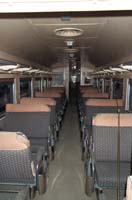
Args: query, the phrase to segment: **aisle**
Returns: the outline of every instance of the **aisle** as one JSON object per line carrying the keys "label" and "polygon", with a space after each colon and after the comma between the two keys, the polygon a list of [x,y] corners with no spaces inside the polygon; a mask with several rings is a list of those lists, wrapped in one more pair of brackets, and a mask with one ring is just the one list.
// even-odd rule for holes
{"label": "aisle", "polygon": [[37,198],[38,200],[42,199],[47,200],[89,200],[89,198],[85,195],[84,190],[84,176],[83,172],[84,164],[81,160],[81,153],[79,137],[79,131],[77,113],[76,107],[74,106],[69,105],[66,113],[62,128],[60,135],[60,140],[57,145],[55,160],[50,163],[50,168],[48,185],[48,189],[45,195],[42,196]]}
{"label": "aisle", "polygon": [[[40,196],[36,196],[35,200],[97,200],[96,197],[95,192],[91,198],[90,198],[85,195],[84,188],[84,164],[81,160],[80,136],[78,120],[76,107],[74,106],[69,105],[65,116],[60,135],[60,140],[57,144],[55,160],[51,162],[50,163],[49,178],[47,191],[44,195]],[[105,195],[107,196],[107,200],[115,200],[116,198],[116,190],[105,190]]]}

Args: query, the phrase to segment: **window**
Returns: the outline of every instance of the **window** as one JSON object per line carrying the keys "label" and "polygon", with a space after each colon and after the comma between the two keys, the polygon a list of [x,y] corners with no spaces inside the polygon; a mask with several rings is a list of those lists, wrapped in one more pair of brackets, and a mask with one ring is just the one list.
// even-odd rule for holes
{"label": "window", "polygon": [[13,103],[13,79],[8,80],[4,79],[6,80],[0,80],[0,113],[4,112],[5,110],[5,105],[8,103]]}
{"label": "window", "polygon": [[30,87],[31,83],[31,80],[29,79],[20,79],[20,95],[21,99],[23,97],[30,97],[31,95],[31,87],[30,89],[31,85]]}

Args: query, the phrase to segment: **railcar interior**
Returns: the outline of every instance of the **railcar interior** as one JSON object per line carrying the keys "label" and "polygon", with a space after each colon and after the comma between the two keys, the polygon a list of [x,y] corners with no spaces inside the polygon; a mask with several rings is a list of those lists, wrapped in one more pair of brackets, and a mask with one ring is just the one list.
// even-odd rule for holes
{"label": "railcar interior", "polygon": [[132,2],[120,0],[120,2],[116,0],[51,0],[47,1],[43,0],[12,0],[4,1],[0,0],[0,200],[92,200],[132,200]]}

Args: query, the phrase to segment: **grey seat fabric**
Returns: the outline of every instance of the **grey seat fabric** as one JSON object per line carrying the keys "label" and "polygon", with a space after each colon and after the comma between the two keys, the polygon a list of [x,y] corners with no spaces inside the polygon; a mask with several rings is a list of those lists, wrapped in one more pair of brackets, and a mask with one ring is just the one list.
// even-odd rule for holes
{"label": "grey seat fabric", "polygon": [[80,100],[80,105],[82,109],[85,109],[85,102],[89,99],[108,99],[108,97],[106,96],[101,96],[101,94],[98,98],[98,95],[96,98],[96,94],[94,97],[94,95],[90,97],[81,97]]}
{"label": "grey seat fabric", "polygon": [[52,98],[56,101],[55,112],[58,114],[62,108],[62,96],[59,92],[59,95],[50,94],[52,93],[48,92],[47,94],[43,93],[46,95],[42,95],[44,94],[40,92],[36,92],[35,95],[36,98]]}
{"label": "grey seat fabric", "polygon": [[[91,115],[93,115],[94,111],[91,112],[89,108],[86,107],[88,106],[85,106],[86,101],[90,99],[108,99],[108,98],[107,94],[106,96],[101,95],[103,96],[100,95],[98,98],[95,94],[95,97],[94,95],[90,97],[83,97],[81,96],[79,100],[79,110],[80,118],[84,118],[82,119],[87,121],[86,122],[84,121],[85,124],[90,125],[91,128]],[[96,111],[95,109],[96,113],[98,113],[97,110]]]}
{"label": "grey seat fabric", "polygon": [[[39,177],[44,177],[46,172],[46,168],[47,166],[45,161],[44,160],[44,152],[42,148],[39,148],[39,151],[35,152],[37,150],[33,149],[33,152],[35,153],[31,153],[30,142],[25,135],[19,132],[11,132],[3,131],[1,132],[0,133],[0,166],[0,198],[10,199],[23,200],[27,200],[28,196],[29,196],[33,197],[35,190],[38,190],[40,194],[44,194],[45,184],[44,186],[45,182],[43,178],[41,182],[39,182]],[[40,189],[41,186],[41,191]]]}
{"label": "grey seat fabric", "polygon": [[0,159],[1,163],[0,168],[0,184],[4,184],[6,183],[11,184],[15,183],[14,184],[34,184],[35,182],[35,178],[32,173],[31,166],[31,154],[29,149],[24,149],[26,150],[17,151],[19,150],[15,150],[9,151],[11,150],[6,150],[0,151]]}
{"label": "grey seat fabric", "polygon": [[43,144],[44,148],[46,147],[48,143],[47,142],[47,138],[49,137],[38,137],[40,138],[33,137],[35,138],[31,137],[30,139],[31,145],[32,146],[34,147],[31,149],[36,149],[34,148],[38,146],[38,148],[41,144],[42,146]]}
{"label": "grey seat fabric", "polygon": [[41,104],[44,105],[48,105],[50,107],[51,111],[50,120],[51,126],[54,125],[55,121],[55,116],[56,118],[55,113],[56,103],[54,99],[52,98],[32,98],[26,97],[28,98],[23,98],[20,100],[20,104],[25,104],[32,105],[36,104],[35,105]]}
{"label": "grey seat fabric", "polygon": [[66,97],[64,93],[60,93],[58,92],[52,93],[52,91],[48,91],[48,93],[44,93],[38,92],[35,93],[35,97],[40,98],[51,98],[55,100],[56,104],[55,108],[54,106],[49,107],[51,108],[52,115],[51,116],[51,121],[50,132],[52,136],[51,139],[51,146],[53,147],[56,140],[59,139],[59,132],[61,125],[61,124],[64,114],[66,106]]}
{"label": "grey seat fabric", "polygon": [[37,181],[36,174],[37,170],[35,171],[34,162],[33,164],[31,154],[30,147],[30,143],[29,141],[23,133],[17,132],[7,132],[3,131],[1,132],[0,133],[0,200],[28,200],[29,194],[29,188],[35,187],[37,185]]}
{"label": "grey seat fabric", "polygon": [[98,113],[117,113],[120,109],[120,112],[124,112],[124,104],[123,100],[118,100],[120,99],[115,100],[111,99],[88,99],[85,103],[85,115],[86,117],[85,122],[88,127],[91,127],[92,125],[92,120],[93,116],[94,116]]}
{"label": "grey seat fabric", "polygon": [[[93,134],[94,148],[94,152],[95,160],[98,161],[116,161],[117,159],[117,137],[118,131],[117,127],[112,127],[108,126],[104,127],[100,126],[93,126]],[[128,162],[132,161],[131,160],[132,146],[132,127],[120,127],[120,157],[121,161]]]}
{"label": "grey seat fabric", "polygon": [[82,137],[82,141],[83,151],[88,152],[87,155],[89,152],[89,146],[92,130],[92,120],[95,115],[99,113],[117,113],[119,108],[120,110],[120,111],[124,112],[123,101],[121,100],[116,100],[118,101],[111,99],[88,99],[85,103],[84,107],[85,107],[83,114],[84,117],[82,117],[81,125]]}
{"label": "grey seat fabric", "polygon": [[[85,122],[86,126],[90,128],[92,125],[92,119],[96,114],[101,113],[117,113],[118,111],[117,112],[117,107],[115,106],[107,106],[101,107],[103,106],[99,107],[101,106],[85,106],[85,116],[86,114]],[[120,111],[120,112],[124,112],[124,107],[122,106],[119,107]]]}
{"label": "grey seat fabric", "polygon": [[22,198],[24,197],[19,197],[18,197],[19,193],[16,192],[16,193],[11,192],[13,193],[9,192],[5,193],[7,192],[1,192],[3,193],[0,193],[0,200],[18,200],[18,199],[19,198],[19,200],[27,200],[29,198],[27,197]]}
{"label": "grey seat fabric", "polygon": [[[56,131],[55,133],[56,117],[55,109],[56,107],[56,101],[52,98],[22,98],[20,102],[20,104],[27,105],[33,105],[31,106],[38,105],[45,105],[49,107],[51,111],[50,118],[49,130],[46,132],[49,132],[49,136],[48,141],[49,141],[49,145],[53,147],[55,145]],[[46,139],[42,137],[41,137],[37,139],[36,139],[32,137],[32,139],[30,139],[31,143],[31,144],[35,143],[36,140],[38,140],[37,143],[41,145],[42,141],[43,141],[44,144],[46,141]]]}
{"label": "grey seat fabric", "polygon": [[[105,188],[116,188],[117,184],[117,163],[115,162],[97,162],[96,164],[97,178],[99,186]],[[121,179],[120,177],[121,186],[120,184],[121,189],[125,189],[126,184],[127,180],[127,176],[125,175],[130,174],[130,166],[131,168],[130,162],[122,162],[121,161],[120,166]]]}
{"label": "grey seat fabric", "polygon": [[55,122],[55,116],[56,118],[55,113],[56,106],[50,106],[51,110],[51,125],[53,126]]}
{"label": "grey seat fabric", "polygon": [[128,175],[130,175],[131,171],[132,146],[132,114],[121,114],[120,117],[120,127],[118,130],[118,119],[119,119],[117,114],[98,114],[93,120],[93,146],[94,144],[93,152],[95,163],[96,173],[97,171],[98,182],[99,186],[105,187],[115,187],[117,183],[117,140],[118,140],[117,136],[119,129],[120,131],[120,179],[121,187],[124,188],[125,186]]}
{"label": "grey seat fabric", "polygon": [[18,194],[16,193],[9,193],[3,192],[1,193],[0,194],[0,200],[16,200]]}
{"label": "grey seat fabric", "polygon": [[[25,136],[22,133],[18,132],[0,132],[0,135],[1,143],[4,142],[2,143],[4,144],[0,144],[0,162],[1,160],[0,169],[0,185],[34,185],[36,180],[36,178],[32,168],[32,161],[30,147],[29,142]],[[7,139],[7,141],[5,141],[5,136]],[[20,148],[17,147],[21,146],[20,147]],[[10,143],[11,141],[11,145]]]}
{"label": "grey seat fabric", "polygon": [[47,113],[41,112],[42,113],[36,112],[16,112],[9,112],[11,113],[6,113],[5,124],[5,130],[8,131],[19,131],[24,132],[27,137],[31,140],[31,144],[35,145],[40,144],[38,145],[43,145],[47,144],[49,135],[50,117],[50,112],[45,112]]}

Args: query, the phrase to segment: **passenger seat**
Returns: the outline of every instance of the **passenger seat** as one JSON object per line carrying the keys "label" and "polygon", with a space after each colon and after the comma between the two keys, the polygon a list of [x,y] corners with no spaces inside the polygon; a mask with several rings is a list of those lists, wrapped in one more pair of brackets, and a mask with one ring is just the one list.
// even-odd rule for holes
{"label": "passenger seat", "polygon": [[[98,114],[94,117],[93,122],[93,142],[89,160],[86,163],[87,184],[88,184],[88,180],[90,179],[92,174],[94,182],[95,189],[96,188],[116,188],[117,184],[117,148],[118,134],[120,131],[120,187],[121,189],[125,189],[127,178],[130,174],[131,170],[132,148],[132,114],[126,114],[126,113],[118,115],[119,114],[108,114],[104,113],[106,114]],[[87,185],[85,190],[89,191],[88,187],[90,187]],[[91,169],[91,173],[90,171],[89,169]],[[119,128],[118,126],[119,123]]]}
{"label": "passenger seat", "polygon": [[19,197],[19,199],[26,200],[28,199],[28,196],[33,197],[34,197],[34,190],[38,190],[41,194],[45,192],[44,178],[45,174],[43,172],[43,163],[42,158],[43,154],[40,150],[36,156],[36,162],[33,161],[30,146],[30,142],[24,134],[20,132],[2,132],[4,131],[0,132],[0,162],[1,160],[0,167],[0,199],[4,200],[4,198],[8,199],[14,198],[14,199]]}

